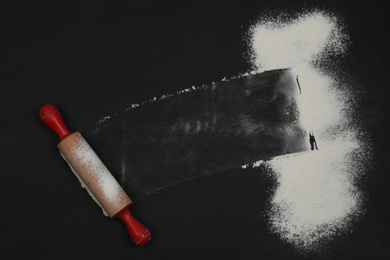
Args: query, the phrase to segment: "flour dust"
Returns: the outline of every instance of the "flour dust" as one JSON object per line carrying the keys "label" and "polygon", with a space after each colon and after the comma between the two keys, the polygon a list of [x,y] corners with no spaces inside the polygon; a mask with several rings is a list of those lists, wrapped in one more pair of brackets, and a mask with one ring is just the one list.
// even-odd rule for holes
{"label": "flour dust", "polygon": [[[319,149],[298,154],[281,156],[264,163],[269,172],[276,181],[276,186],[270,199],[266,214],[269,221],[269,229],[284,241],[291,244],[299,250],[305,252],[321,251],[332,239],[349,231],[364,212],[363,202],[365,197],[355,184],[365,171],[364,158],[369,158],[368,144],[362,137],[359,129],[350,127],[352,119],[346,111],[350,110],[346,106],[349,94],[341,90],[337,76],[327,74],[318,64],[330,57],[338,57],[346,52],[349,44],[347,35],[340,18],[318,11],[312,11],[291,19],[287,17],[265,18],[253,25],[250,31],[251,51],[251,60],[258,71],[285,68],[289,68],[301,91],[296,97],[300,118],[300,124],[306,131],[314,134]],[[338,65],[326,63],[330,66]]]}

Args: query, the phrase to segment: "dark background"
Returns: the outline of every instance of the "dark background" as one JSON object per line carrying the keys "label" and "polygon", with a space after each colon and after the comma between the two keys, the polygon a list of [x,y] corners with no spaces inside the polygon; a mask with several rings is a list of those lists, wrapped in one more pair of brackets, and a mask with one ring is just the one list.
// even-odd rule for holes
{"label": "dark background", "polygon": [[[1,102],[0,259],[261,259],[383,259],[390,258],[389,192],[388,133],[387,129],[389,88],[387,79],[389,56],[387,36],[389,29],[388,13],[384,3],[377,1],[362,2],[350,1],[313,1],[309,4],[297,1],[236,1],[16,1],[2,2],[0,6],[0,98]],[[132,212],[152,231],[152,242],[138,249],[131,242],[124,225],[119,220],[106,218],[78,183],[66,164],[57,152],[57,139],[38,118],[38,109],[46,103],[53,103],[61,110],[69,129],[89,133],[103,117],[124,111],[129,105],[161,95],[231,77],[250,70],[245,35],[249,27],[260,15],[269,11],[290,13],[313,7],[332,11],[344,17],[352,43],[348,53],[343,59],[345,72],[356,77],[356,91],[361,94],[355,116],[372,139],[374,160],[370,169],[359,183],[366,195],[365,214],[351,232],[336,239],[321,252],[309,255],[300,253],[267,230],[267,220],[262,216],[274,182],[255,171],[234,169],[185,182],[136,201]]]}

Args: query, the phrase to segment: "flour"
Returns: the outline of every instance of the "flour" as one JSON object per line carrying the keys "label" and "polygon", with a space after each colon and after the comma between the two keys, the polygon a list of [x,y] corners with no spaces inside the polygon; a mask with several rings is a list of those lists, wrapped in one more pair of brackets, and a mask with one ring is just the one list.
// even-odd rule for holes
{"label": "flour", "polygon": [[105,116],[104,118],[100,119],[97,123],[97,124],[101,124],[111,119],[111,116]]}
{"label": "flour", "polygon": [[349,38],[340,24],[336,17],[317,11],[301,15],[298,19],[271,17],[265,17],[259,22],[250,28],[251,51],[253,55],[251,58],[255,66],[262,70],[268,70],[284,68],[289,68],[306,63],[314,63],[319,60],[337,54],[342,54],[346,52]]}
{"label": "flour", "polygon": [[300,125],[308,132],[314,132],[319,149],[298,154],[277,157],[265,163],[276,180],[277,185],[269,202],[269,209],[266,213],[270,222],[270,230],[283,240],[306,252],[320,250],[333,238],[352,229],[354,221],[364,213],[362,192],[356,187],[356,182],[364,172],[364,165],[361,160],[368,152],[366,143],[358,138],[359,130],[347,126],[351,120],[345,112],[348,96],[337,88],[339,84],[336,77],[326,74],[319,64],[330,57],[345,53],[348,46],[348,37],[344,32],[341,22],[331,15],[316,11],[303,14],[298,19],[280,18],[267,18],[259,22],[251,28],[252,60],[258,71],[283,68],[291,68],[291,74],[301,89],[301,93],[296,96]]}
{"label": "flour", "polygon": [[266,163],[272,168],[277,180],[277,185],[271,204],[269,215],[271,223],[271,230],[280,235],[282,239],[302,249],[314,249],[318,244],[330,239],[342,231],[350,230],[350,220],[355,218],[362,213],[362,198],[359,190],[354,184],[357,172],[361,171],[361,167],[357,164],[352,167],[351,162],[355,153],[360,153],[361,149],[352,132],[334,140],[325,142],[320,150],[303,153],[291,157],[285,156],[277,157]]}

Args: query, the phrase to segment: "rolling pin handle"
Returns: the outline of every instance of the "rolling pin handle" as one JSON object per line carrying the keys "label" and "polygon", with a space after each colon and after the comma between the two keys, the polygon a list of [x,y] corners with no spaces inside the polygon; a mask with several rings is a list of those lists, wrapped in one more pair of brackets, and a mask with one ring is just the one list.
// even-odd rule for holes
{"label": "rolling pin handle", "polygon": [[64,123],[63,119],[60,113],[56,107],[52,105],[48,104],[47,104],[40,109],[39,114],[42,121],[59,136],[60,140],[61,141],[67,137],[72,134],[67,128]]}
{"label": "rolling pin handle", "polygon": [[142,224],[136,219],[133,217],[130,211],[130,204],[117,213],[114,217],[122,219],[126,226],[132,240],[137,246],[141,246],[145,244],[149,241],[150,241],[151,237],[150,231]]}

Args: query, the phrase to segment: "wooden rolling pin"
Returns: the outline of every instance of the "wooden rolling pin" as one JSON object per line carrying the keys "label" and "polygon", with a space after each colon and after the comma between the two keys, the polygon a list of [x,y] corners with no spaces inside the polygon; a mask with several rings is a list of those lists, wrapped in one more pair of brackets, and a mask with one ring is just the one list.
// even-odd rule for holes
{"label": "wooden rolling pin", "polygon": [[83,186],[95,201],[102,209],[105,215],[111,217],[121,218],[124,222],[134,243],[139,246],[146,244],[151,238],[149,230],[132,216],[130,212],[130,206],[132,201],[105,166],[93,150],[79,132],[70,132],[64,124],[61,114],[55,106],[49,104],[42,107],[39,112],[41,120],[58,135],[60,139],[58,146],[59,151]]}

